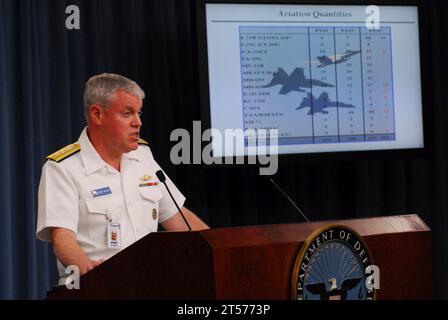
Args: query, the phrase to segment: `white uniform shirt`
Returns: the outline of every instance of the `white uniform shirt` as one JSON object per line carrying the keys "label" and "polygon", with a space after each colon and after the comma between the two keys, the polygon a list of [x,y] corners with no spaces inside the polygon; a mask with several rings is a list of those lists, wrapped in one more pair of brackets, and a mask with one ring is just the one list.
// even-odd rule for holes
{"label": "white uniform shirt", "polygon": [[[139,145],[138,149],[123,155],[119,172],[104,161],[97,152],[91,143],[85,128],[79,137],[80,151],[59,162],[48,160],[43,167],[39,188],[38,201],[38,218],[36,236],[43,241],[50,241],[49,227],[62,227],[73,231],[80,246],[92,260],[110,257],[151,232],[157,231],[158,223],[164,222],[178,212],[165,187],[160,183],[155,174],[160,168],[154,159],[149,147],[145,145]],[[121,249],[108,249],[107,229],[110,218],[113,223],[119,223],[121,230]],[[166,182],[178,205],[182,208],[185,198],[167,176]],[[62,265],[58,263],[59,272],[62,276],[64,272]]]}

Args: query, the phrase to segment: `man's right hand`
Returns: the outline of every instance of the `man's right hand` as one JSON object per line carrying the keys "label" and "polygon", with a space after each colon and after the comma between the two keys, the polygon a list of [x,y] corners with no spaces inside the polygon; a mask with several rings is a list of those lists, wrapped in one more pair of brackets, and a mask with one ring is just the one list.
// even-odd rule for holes
{"label": "man's right hand", "polygon": [[89,271],[101,264],[101,263],[105,261],[105,259],[102,259],[102,258],[98,260],[94,260],[92,261],[91,259],[91,265],[90,263],[88,270],[86,271]]}
{"label": "man's right hand", "polygon": [[50,228],[50,232],[55,254],[58,259],[64,266],[73,265],[79,266],[80,275],[82,275],[96,267],[100,264],[105,261],[105,259],[91,260],[82,249],[77,242],[75,233],[73,231],[63,228],[58,227]]}

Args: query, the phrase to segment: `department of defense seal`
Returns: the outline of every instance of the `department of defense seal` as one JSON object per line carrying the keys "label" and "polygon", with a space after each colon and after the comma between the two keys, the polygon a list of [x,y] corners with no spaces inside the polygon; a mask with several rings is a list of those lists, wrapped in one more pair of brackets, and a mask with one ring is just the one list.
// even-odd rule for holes
{"label": "department of defense seal", "polygon": [[296,259],[293,271],[291,295],[293,299],[302,300],[373,300],[375,296],[375,289],[366,287],[366,268],[374,263],[366,245],[359,234],[351,228],[341,225],[331,225],[326,227],[320,228],[311,234],[302,246]]}

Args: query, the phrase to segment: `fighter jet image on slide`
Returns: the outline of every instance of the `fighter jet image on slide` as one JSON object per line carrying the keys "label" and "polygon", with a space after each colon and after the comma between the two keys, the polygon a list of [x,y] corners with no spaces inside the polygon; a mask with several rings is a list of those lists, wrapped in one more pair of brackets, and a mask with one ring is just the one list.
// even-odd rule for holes
{"label": "fighter jet image on slide", "polygon": [[337,64],[342,63],[348,61],[350,57],[361,52],[361,50],[353,51],[348,49],[345,53],[333,56],[318,56],[317,58],[321,64],[316,67],[318,68],[322,68],[332,64]]}
{"label": "fighter jet image on slide", "polygon": [[299,107],[295,108],[298,110],[304,108],[310,108],[307,114],[312,115],[319,112],[325,114],[329,113],[325,109],[330,107],[347,108],[354,108],[356,106],[340,102],[330,101],[329,97],[327,92],[323,92],[317,100],[311,93],[308,93],[308,96],[303,99]]}
{"label": "fighter jet image on slide", "polygon": [[306,79],[303,68],[295,68],[293,72],[289,76],[283,68],[278,68],[278,72],[273,72],[273,78],[269,84],[262,87],[267,88],[277,85],[282,85],[282,87],[278,93],[284,95],[292,91],[307,92],[300,88],[311,88],[312,86],[329,87],[333,87],[335,86],[318,80],[310,79]]}

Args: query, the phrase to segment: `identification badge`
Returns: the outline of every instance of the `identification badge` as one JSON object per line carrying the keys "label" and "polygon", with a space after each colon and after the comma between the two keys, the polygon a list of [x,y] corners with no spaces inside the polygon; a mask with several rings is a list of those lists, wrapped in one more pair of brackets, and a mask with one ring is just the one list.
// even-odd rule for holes
{"label": "identification badge", "polygon": [[158,215],[157,210],[158,209],[153,208],[152,213],[153,219],[156,220],[157,220]]}
{"label": "identification badge", "polygon": [[107,234],[108,240],[108,248],[111,249],[120,249],[121,247],[121,236],[120,223],[118,223],[108,222],[108,236]]}

